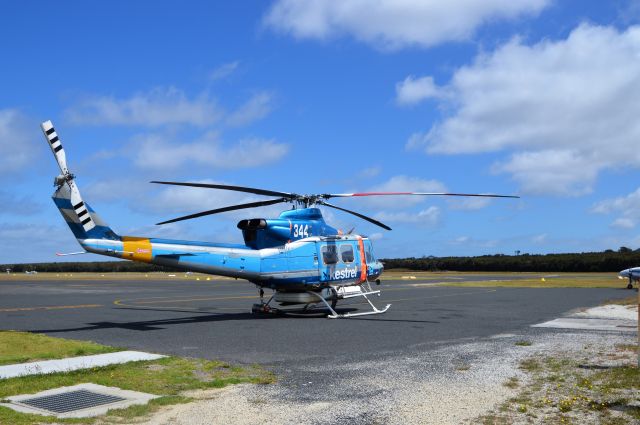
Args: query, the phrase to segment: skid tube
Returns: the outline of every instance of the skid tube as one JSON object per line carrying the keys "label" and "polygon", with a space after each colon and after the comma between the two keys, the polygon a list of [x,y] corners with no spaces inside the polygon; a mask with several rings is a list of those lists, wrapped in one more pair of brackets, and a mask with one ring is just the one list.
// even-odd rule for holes
{"label": "skid tube", "polygon": [[[326,317],[332,319],[353,317],[360,316],[380,314],[384,313],[390,308],[391,304],[387,304],[383,309],[378,309],[369,299],[366,295],[378,294],[379,296],[380,290],[372,291],[362,292],[362,289],[360,294],[353,294],[345,296],[344,298],[351,298],[360,296],[364,297],[371,307],[372,311],[357,313],[352,313],[338,314],[324,298],[319,294],[315,292],[307,291],[308,293],[313,295],[320,299],[321,302],[328,308],[331,313]],[[337,290],[338,289],[334,288],[334,289],[337,297]]]}

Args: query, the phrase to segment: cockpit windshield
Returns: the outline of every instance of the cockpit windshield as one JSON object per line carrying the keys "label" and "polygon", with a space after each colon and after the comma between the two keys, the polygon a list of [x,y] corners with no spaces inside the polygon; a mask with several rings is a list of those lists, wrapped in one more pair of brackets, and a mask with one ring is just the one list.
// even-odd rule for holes
{"label": "cockpit windshield", "polygon": [[364,245],[365,250],[366,262],[368,263],[376,262],[373,252],[372,246],[370,241],[366,240],[365,243],[365,247]]}

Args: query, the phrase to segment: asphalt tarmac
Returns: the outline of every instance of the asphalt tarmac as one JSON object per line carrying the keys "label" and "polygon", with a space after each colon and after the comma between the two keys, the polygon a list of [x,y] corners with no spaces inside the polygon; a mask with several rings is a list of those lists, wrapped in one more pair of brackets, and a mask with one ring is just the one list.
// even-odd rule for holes
{"label": "asphalt tarmac", "polygon": [[[340,359],[348,361],[389,353],[401,354],[405,350],[427,350],[447,344],[462,343],[499,334],[523,334],[532,331],[530,325],[553,319],[572,309],[597,305],[608,299],[626,297],[625,289],[521,288],[471,288],[432,286],[433,281],[386,281],[381,285],[382,295],[371,299],[381,308],[388,303],[393,304],[387,314],[335,320],[324,318],[322,313],[267,316],[250,314],[251,305],[258,300],[255,286],[243,280],[156,280],[151,279],[138,281],[104,280],[45,281],[26,277],[23,281],[0,281],[0,328],[44,333],[53,336],[94,341],[105,344],[158,353],[218,359],[239,363],[259,363],[280,368],[293,363],[329,364]],[[369,307],[359,301],[340,301],[337,312],[364,311]]]}

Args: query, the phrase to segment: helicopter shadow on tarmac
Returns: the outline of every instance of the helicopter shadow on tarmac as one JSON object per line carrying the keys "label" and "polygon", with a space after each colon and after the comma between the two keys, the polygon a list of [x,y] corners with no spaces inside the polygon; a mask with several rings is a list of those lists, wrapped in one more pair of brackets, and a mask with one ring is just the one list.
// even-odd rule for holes
{"label": "helicopter shadow on tarmac", "polygon": [[[238,313],[212,313],[202,312],[198,315],[193,315],[185,317],[139,321],[121,322],[106,321],[100,322],[91,322],[79,327],[58,329],[41,329],[31,330],[31,332],[50,334],[83,331],[94,331],[106,329],[118,329],[140,331],[151,331],[164,329],[168,326],[231,321],[282,319],[311,319],[322,320],[329,312],[319,309],[310,311],[292,310],[269,314],[256,314],[248,312]],[[117,310],[132,310],[137,311],[141,310],[180,313],[195,313],[192,310],[122,307]],[[402,319],[387,319],[377,318],[374,320],[393,322],[426,323],[438,324],[438,321]],[[337,312],[344,313],[358,310],[355,308],[338,308]],[[351,318],[347,320],[366,320],[363,318]]]}
{"label": "helicopter shadow on tarmac", "polygon": [[[181,325],[196,323],[253,320],[278,319],[320,319],[327,316],[328,312],[321,310],[316,311],[298,312],[291,311],[279,313],[267,314],[256,314],[248,312],[244,313],[213,313],[201,312],[200,315],[167,319],[161,319],[141,321],[119,322],[106,321],[100,322],[91,322],[79,327],[58,329],[36,329],[30,331],[37,333],[61,333],[81,331],[89,331],[107,329],[120,329],[140,331],[144,331],[163,330],[166,326]],[[197,313],[191,310],[158,309],[150,308],[121,307],[117,310],[139,310],[155,311],[189,313]],[[358,310],[354,308],[337,309],[341,312],[345,312]]]}

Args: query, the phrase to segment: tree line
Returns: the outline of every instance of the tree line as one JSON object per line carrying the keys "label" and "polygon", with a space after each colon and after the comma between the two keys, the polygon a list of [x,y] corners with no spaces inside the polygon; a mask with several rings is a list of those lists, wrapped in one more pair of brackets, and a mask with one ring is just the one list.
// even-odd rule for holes
{"label": "tree line", "polygon": [[[538,272],[616,272],[626,268],[640,266],[640,250],[632,250],[622,246],[619,250],[613,251],[554,254],[531,254],[509,255],[500,254],[469,257],[436,257],[432,256],[388,259],[381,260],[387,270],[400,268],[413,270],[430,271],[487,271]],[[13,273],[21,273],[34,271],[59,273],[88,272],[106,273],[113,272],[177,272],[181,270],[145,263],[126,261],[105,261],[101,262],[61,262],[10,264],[0,265],[0,272],[4,272],[8,269]]]}
{"label": "tree line", "polygon": [[68,273],[92,272],[97,273],[124,272],[175,272],[179,270],[151,264],[127,261],[104,261],[100,262],[60,262],[38,263],[6,264],[0,266],[0,272],[5,272],[9,269],[11,273],[21,273],[34,271],[39,272]]}
{"label": "tree line", "polygon": [[381,260],[387,270],[397,268],[425,271],[498,271],[521,272],[616,272],[627,268],[640,266],[640,251],[622,247],[618,251],[608,250],[601,252],[567,253],[563,254],[544,254],[536,255],[532,254],[510,255],[499,254],[470,257],[434,257],[387,259]]}

